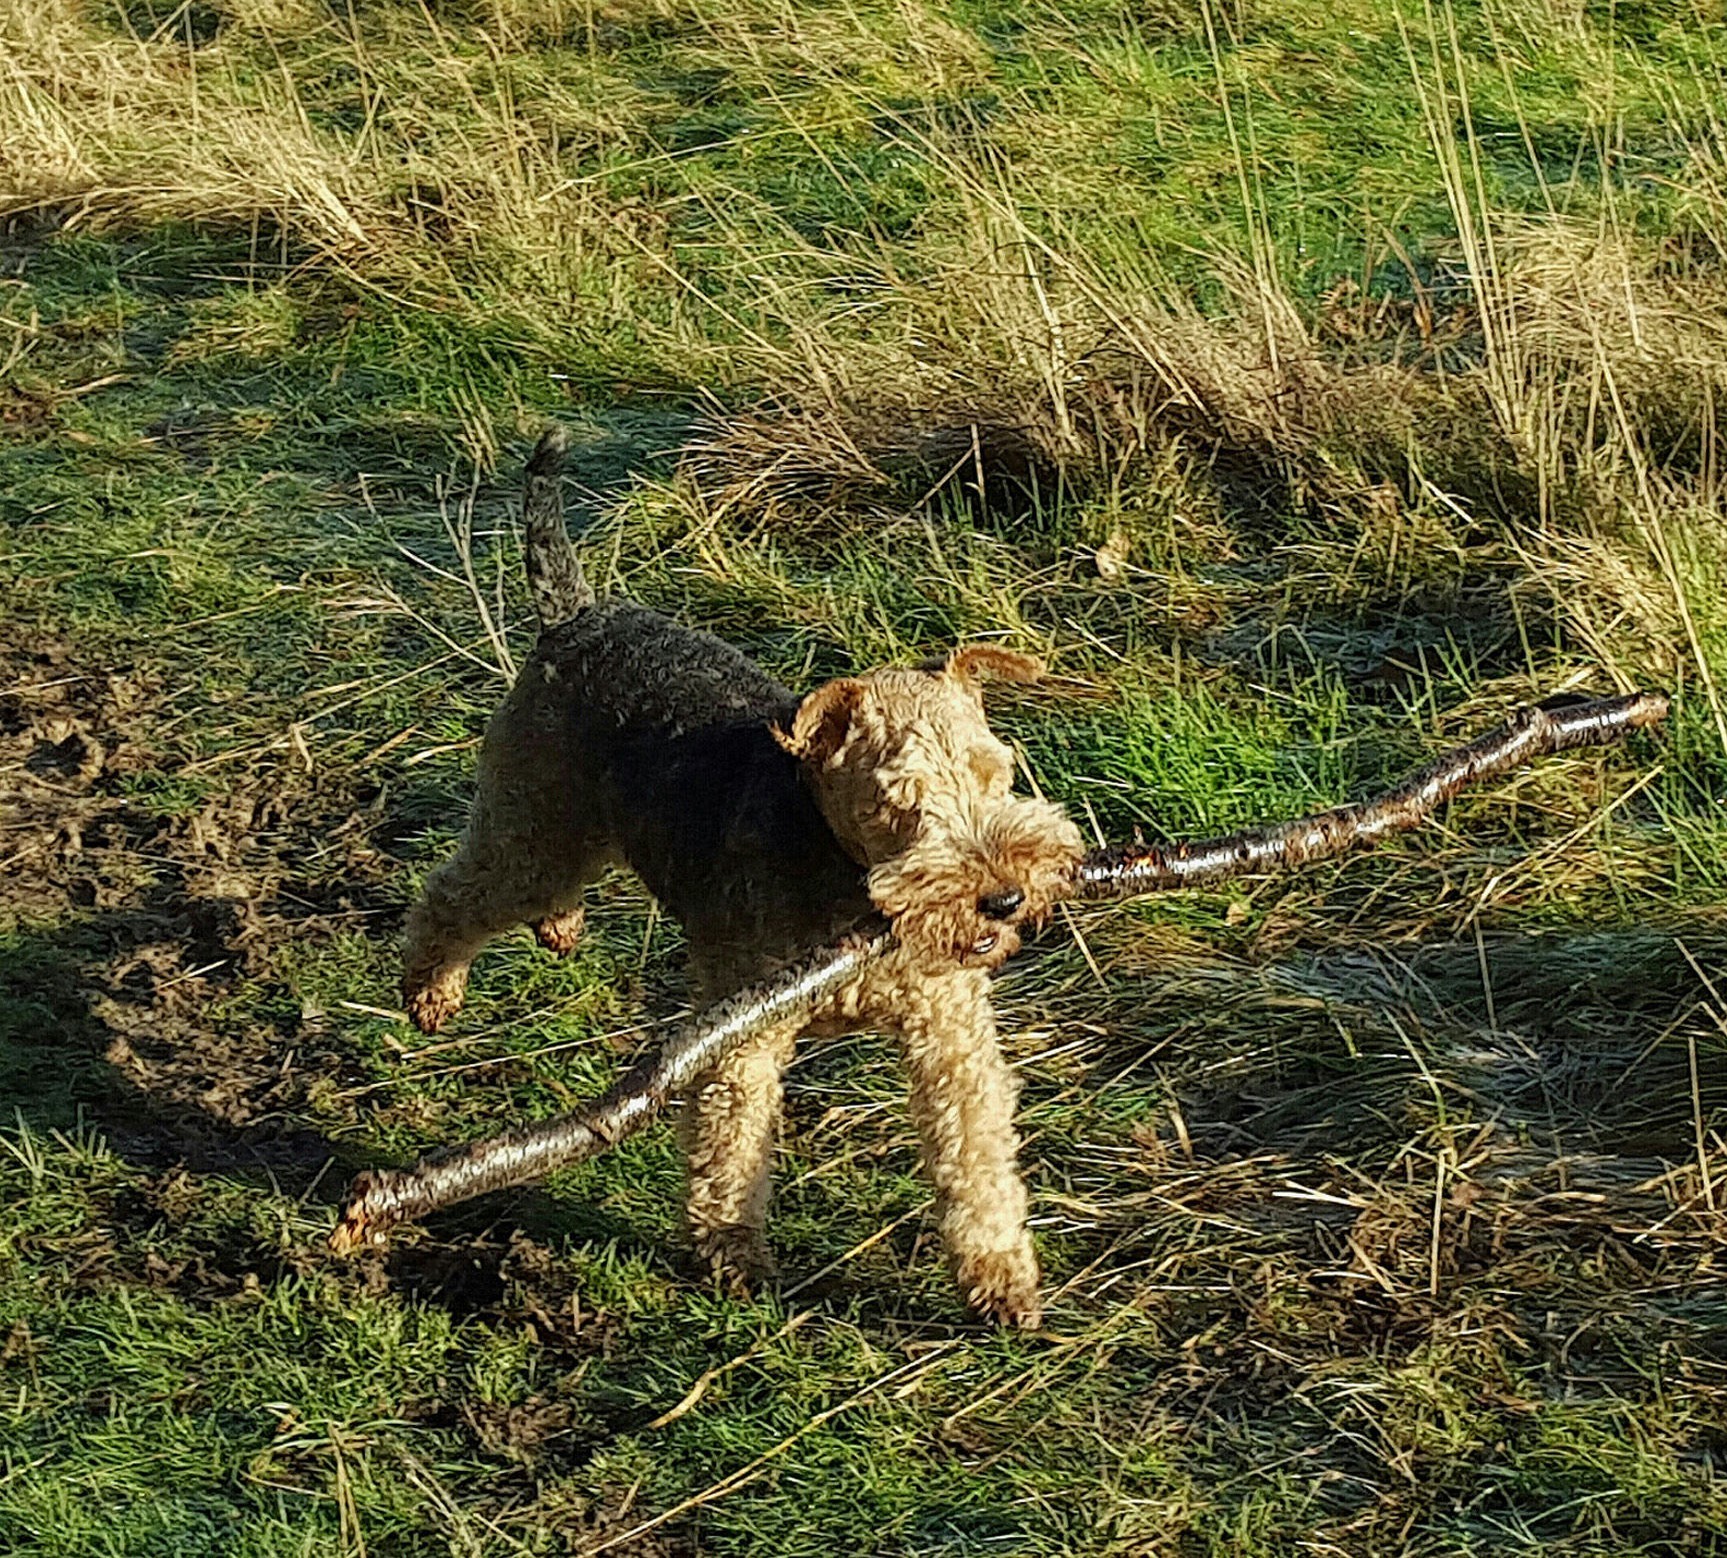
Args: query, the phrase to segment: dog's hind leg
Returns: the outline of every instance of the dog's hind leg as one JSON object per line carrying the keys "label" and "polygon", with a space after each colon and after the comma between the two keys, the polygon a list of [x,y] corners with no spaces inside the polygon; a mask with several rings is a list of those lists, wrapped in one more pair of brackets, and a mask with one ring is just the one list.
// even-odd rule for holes
{"label": "dog's hind leg", "polygon": [[422,1032],[433,1033],[461,1009],[471,961],[491,939],[518,923],[532,924],[541,942],[559,953],[573,949],[582,924],[581,892],[607,865],[610,855],[591,841],[527,839],[493,827],[485,807],[478,803],[458,854],[431,874],[423,895],[408,917],[402,995],[409,1017]]}
{"label": "dog's hind leg", "polygon": [[571,907],[560,909],[533,922],[534,933],[541,946],[560,957],[569,955],[579,943],[585,926],[585,908],[579,902]]}

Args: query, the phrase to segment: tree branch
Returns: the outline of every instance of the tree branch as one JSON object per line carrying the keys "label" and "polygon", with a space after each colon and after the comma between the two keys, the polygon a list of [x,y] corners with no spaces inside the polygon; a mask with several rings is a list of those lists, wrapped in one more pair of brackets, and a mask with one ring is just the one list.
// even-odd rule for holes
{"label": "tree branch", "polygon": [[353,1179],[329,1245],[339,1253],[385,1241],[392,1226],[490,1191],[527,1183],[602,1152],[648,1125],[672,1096],[755,1033],[808,1014],[818,1003],[887,951],[893,940],[886,921],[873,915],[837,941],[807,955],[768,981],[742,991],[682,1025],[662,1045],[650,1050],[595,1102],[540,1125],[525,1127],[420,1160],[411,1170],[367,1170]]}
{"label": "tree branch", "polygon": [[1668,713],[1669,701],[1664,694],[1644,692],[1619,698],[1564,704],[1557,700],[1516,711],[1500,728],[1450,751],[1391,790],[1373,798],[1292,821],[1199,841],[1179,841],[1166,846],[1139,844],[1108,847],[1089,854],[1076,873],[1075,895],[1083,899],[1117,899],[1212,883],[1244,875],[1291,868],[1337,855],[1419,825],[1437,808],[1467,786],[1504,773],[1537,756],[1621,739],[1628,731],[1658,724]]}

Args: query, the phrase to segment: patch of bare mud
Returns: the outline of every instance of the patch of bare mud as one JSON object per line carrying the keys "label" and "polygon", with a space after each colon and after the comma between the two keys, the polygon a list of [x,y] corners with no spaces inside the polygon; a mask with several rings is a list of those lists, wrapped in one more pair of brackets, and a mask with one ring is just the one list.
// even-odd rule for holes
{"label": "patch of bare mud", "polygon": [[[371,840],[384,823],[381,791],[339,774],[311,775],[297,762],[262,760],[221,773],[218,790],[184,782],[170,731],[182,711],[157,672],[131,663],[104,663],[85,647],[57,636],[13,628],[0,646],[0,932],[13,932],[21,949],[5,993],[49,1015],[46,1025],[86,1053],[103,1056],[131,1106],[107,1122],[123,1151],[197,1121],[207,1128],[180,1144],[158,1140],[145,1157],[220,1157],[221,1140],[263,1128],[278,1150],[265,1155],[309,1165],[328,1154],[323,1142],[284,1129],[316,1078],[344,1075],[345,1062],[324,1037],[317,1014],[300,1014],[267,987],[282,947],[357,926],[390,908],[381,890],[392,864]],[[242,1156],[257,1162],[256,1140]]]}

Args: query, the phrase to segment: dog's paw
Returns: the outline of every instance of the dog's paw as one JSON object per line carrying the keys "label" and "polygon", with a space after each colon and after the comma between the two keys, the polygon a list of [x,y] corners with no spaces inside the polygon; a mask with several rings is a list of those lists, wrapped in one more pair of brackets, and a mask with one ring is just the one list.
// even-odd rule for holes
{"label": "dog's paw", "polygon": [[698,1269],[717,1283],[730,1296],[744,1299],[757,1289],[772,1282],[779,1271],[762,1229],[741,1225],[727,1225],[702,1231],[694,1238],[694,1258]]}
{"label": "dog's paw", "polygon": [[402,992],[404,1005],[410,1020],[420,1032],[433,1035],[462,1009],[466,980],[465,975],[447,975],[423,981],[404,981]]}
{"label": "dog's paw", "polygon": [[585,909],[578,907],[563,913],[546,916],[533,925],[535,936],[542,947],[560,957],[568,956],[580,942],[585,922]]}
{"label": "dog's paw", "polygon": [[1042,1312],[1039,1288],[1040,1273],[1035,1255],[1028,1244],[1007,1250],[961,1256],[955,1263],[955,1276],[966,1302],[977,1314],[1000,1325],[1021,1330],[1036,1330],[1042,1325]]}

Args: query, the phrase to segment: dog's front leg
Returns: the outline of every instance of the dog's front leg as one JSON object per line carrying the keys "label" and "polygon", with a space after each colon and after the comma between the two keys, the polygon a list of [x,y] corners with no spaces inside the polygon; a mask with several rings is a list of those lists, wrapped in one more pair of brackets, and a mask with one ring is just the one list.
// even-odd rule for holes
{"label": "dog's front leg", "polygon": [[775,1267],[765,1234],[771,1183],[771,1162],[781,1117],[783,1097],[782,1073],[791,1059],[801,1025],[795,1024],[758,1034],[701,1077],[691,1088],[680,1124],[688,1160],[688,1220],[698,1262],[736,1292],[774,1275]]}
{"label": "dog's front leg", "polygon": [[935,1189],[939,1224],[948,1257],[967,1302],[982,1314],[1008,1325],[1031,1330],[1040,1324],[1039,1269],[1027,1227],[1028,1196],[1016,1165],[1018,1142],[1013,1117],[1018,1086],[1000,1051],[986,972],[962,968],[931,976],[921,971],[896,980],[884,1020],[899,1033],[910,1073],[911,1109],[920,1134],[925,1167]]}

